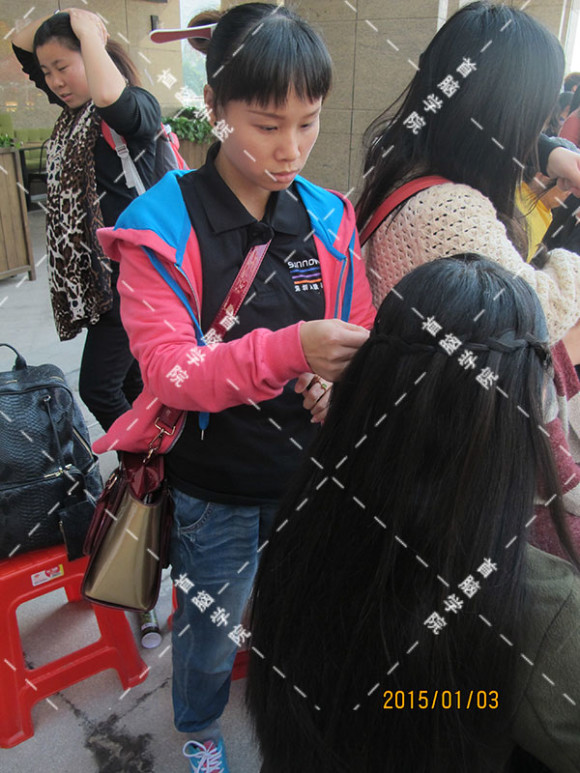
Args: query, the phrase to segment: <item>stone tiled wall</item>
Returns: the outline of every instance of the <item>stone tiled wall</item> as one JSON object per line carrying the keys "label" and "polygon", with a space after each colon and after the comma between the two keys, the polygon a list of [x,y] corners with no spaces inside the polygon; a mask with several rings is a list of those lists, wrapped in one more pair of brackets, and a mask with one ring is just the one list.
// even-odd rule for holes
{"label": "stone tiled wall", "polygon": [[[458,0],[365,0],[300,0],[291,4],[306,18],[320,29],[328,45],[335,64],[336,84],[324,107],[319,140],[313,151],[305,172],[311,179],[323,185],[345,191],[354,188],[360,182],[362,167],[362,147],[363,133],[372,120],[396,99],[411,79],[420,54],[437,30],[440,23],[464,4]],[[531,0],[525,9],[565,41],[570,3],[565,0]],[[513,4],[521,8],[522,1]]]}
{"label": "stone tiled wall", "polygon": [[412,77],[419,54],[437,29],[438,0],[348,0],[302,0],[296,5],[298,11],[320,29],[328,45],[335,64],[335,85],[323,109],[320,137],[305,171],[315,181],[323,185],[346,191],[355,186],[360,176],[362,160],[362,135],[369,123],[396,98]]}

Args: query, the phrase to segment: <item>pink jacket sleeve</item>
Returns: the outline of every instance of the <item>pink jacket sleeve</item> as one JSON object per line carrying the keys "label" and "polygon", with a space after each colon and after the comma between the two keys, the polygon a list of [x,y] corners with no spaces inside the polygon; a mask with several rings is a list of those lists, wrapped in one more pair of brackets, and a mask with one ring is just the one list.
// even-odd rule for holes
{"label": "pink jacket sleeve", "polygon": [[118,287],[122,299],[121,310],[123,324],[128,334],[132,352],[139,362],[144,382],[152,393],[166,405],[183,410],[217,412],[236,405],[267,400],[277,396],[288,381],[309,369],[300,342],[299,331],[300,323],[275,331],[256,329],[239,339],[212,347],[198,347],[190,316],[173,291],[158,274],[141,248],[125,243],[121,249],[120,273]]}

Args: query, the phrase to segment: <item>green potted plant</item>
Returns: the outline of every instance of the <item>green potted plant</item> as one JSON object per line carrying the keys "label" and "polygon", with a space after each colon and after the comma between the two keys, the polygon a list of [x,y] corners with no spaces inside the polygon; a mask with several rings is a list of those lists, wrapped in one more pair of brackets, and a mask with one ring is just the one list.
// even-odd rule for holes
{"label": "green potted plant", "polygon": [[195,169],[204,163],[208,145],[216,139],[212,132],[212,125],[204,118],[199,117],[195,108],[188,107],[180,111],[178,115],[163,117],[163,122],[169,125],[180,141],[180,152],[190,168]]}
{"label": "green potted plant", "polygon": [[18,148],[22,143],[17,140],[13,137],[7,134],[0,133],[0,148],[11,148],[15,147]]}

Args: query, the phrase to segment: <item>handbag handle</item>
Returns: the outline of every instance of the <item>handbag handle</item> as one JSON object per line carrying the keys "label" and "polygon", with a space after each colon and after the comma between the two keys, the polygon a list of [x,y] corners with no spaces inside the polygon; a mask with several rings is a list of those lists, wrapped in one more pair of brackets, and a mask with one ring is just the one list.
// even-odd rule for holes
{"label": "handbag handle", "polygon": [[11,345],[7,343],[0,343],[0,346],[5,346],[12,350],[15,353],[16,357],[15,363],[12,370],[22,370],[27,368],[27,363],[23,356]]}

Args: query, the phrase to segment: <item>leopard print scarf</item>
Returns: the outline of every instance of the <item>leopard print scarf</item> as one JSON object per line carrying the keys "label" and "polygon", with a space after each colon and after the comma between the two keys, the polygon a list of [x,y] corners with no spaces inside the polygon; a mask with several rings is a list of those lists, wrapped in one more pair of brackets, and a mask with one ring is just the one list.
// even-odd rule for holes
{"label": "leopard print scarf", "polygon": [[47,237],[50,293],[56,327],[61,340],[73,339],[84,327],[96,323],[101,315],[112,308],[111,271],[109,261],[105,256],[96,238],[96,230],[104,225],[96,187],[94,149],[100,129],[100,119],[91,101],[76,111],[65,108],[56,122],[47,151],[48,192],[47,203]]}

